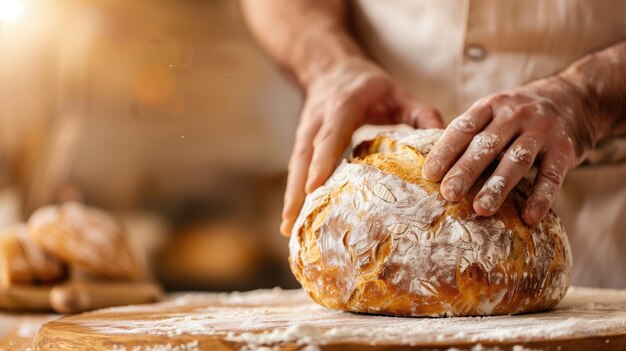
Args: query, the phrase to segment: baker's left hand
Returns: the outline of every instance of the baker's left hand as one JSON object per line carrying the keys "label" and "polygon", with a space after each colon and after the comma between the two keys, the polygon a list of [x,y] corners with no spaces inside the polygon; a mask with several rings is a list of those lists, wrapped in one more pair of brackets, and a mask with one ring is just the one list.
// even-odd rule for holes
{"label": "baker's left hand", "polygon": [[555,76],[536,81],[511,91],[492,95],[478,101],[449,125],[426,159],[423,169],[423,177],[430,181],[441,182],[441,194],[449,201],[460,201],[488,166],[504,151],[503,155],[494,172],[473,200],[473,208],[479,215],[490,216],[496,212],[508,194],[536,161],[539,167],[532,190],[522,211],[523,221],[532,226],[538,224],[550,208],[566,174],[570,169],[580,163],[596,141],[597,121],[586,108],[582,97],[574,87],[561,77]]}

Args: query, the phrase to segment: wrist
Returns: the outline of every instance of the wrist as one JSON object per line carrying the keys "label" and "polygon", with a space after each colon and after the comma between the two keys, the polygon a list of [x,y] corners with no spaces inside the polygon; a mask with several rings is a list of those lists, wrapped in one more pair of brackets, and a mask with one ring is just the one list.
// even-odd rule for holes
{"label": "wrist", "polygon": [[359,60],[364,59],[364,54],[359,46],[350,35],[341,28],[335,28],[321,25],[316,28],[310,28],[299,35],[295,42],[291,47],[291,54],[289,59],[292,70],[302,88],[306,90],[312,85],[317,77],[322,76],[331,72],[348,61]]}
{"label": "wrist", "polygon": [[624,118],[626,114],[626,41],[618,44],[601,51],[587,55],[575,62],[562,72],[558,74],[562,81],[577,91],[581,99],[581,104],[586,110],[593,122],[594,131],[599,139],[612,135],[626,133],[626,122]]}
{"label": "wrist", "polygon": [[600,118],[592,105],[588,103],[589,97],[589,93],[585,87],[578,84],[579,82],[566,74],[560,73],[553,76],[537,81],[538,90],[535,91],[539,95],[548,98],[554,108],[562,118],[564,131],[573,139],[576,156],[581,161],[589,151],[593,149],[598,141],[605,137],[607,132],[604,118]]}

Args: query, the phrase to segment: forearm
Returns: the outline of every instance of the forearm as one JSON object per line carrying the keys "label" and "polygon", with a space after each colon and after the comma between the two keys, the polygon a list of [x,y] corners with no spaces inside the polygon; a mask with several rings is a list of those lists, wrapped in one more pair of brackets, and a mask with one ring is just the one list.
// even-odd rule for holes
{"label": "forearm", "polygon": [[347,6],[344,0],[242,0],[242,5],[247,22],[252,32],[261,44],[278,63],[292,72],[300,84],[305,88],[313,78],[320,73],[330,69],[338,62],[347,58],[362,55],[361,49],[349,33],[347,22]]}
{"label": "forearm", "polygon": [[590,115],[590,119],[595,122],[590,126],[593,132],[592,142],[607,136],[622,134],[626,133],[626,40],[603,50],[585,56],[574,63],[558,75],[566,84],[570,84],[582,97],[582,102]]}

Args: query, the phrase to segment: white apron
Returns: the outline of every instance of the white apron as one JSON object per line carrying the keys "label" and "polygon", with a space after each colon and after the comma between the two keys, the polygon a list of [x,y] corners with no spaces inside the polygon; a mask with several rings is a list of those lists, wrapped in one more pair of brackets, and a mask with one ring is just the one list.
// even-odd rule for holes
{"label": "white apron", "polygon": [[[482,96],[512,88],[559,71],[586,53],[609,46],[626,38],[626,1],[616,0],[519,0],[354,0],[353,9],[355,29],[366,51],[421,100],[439,109],[448,123]],[[624,140],[606,141],[588,161],[568,174],[553,208],[563,220],[569,236],[574,256],[574,284],[603,287],[626,288],[626,149]]]}

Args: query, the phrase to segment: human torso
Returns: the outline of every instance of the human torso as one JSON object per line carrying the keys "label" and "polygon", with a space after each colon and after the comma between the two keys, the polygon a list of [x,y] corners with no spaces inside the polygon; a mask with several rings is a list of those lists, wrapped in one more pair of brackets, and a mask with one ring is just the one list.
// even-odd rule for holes
{"label": "human torso", "polygon": [[[368,54],[421,100],[438,108],[448,124],[475,101],[489,94],[514,88],[530,81],[556,73],[587,53],[607,47],[626,38],[626,2],[617,0],[588,1],[584,0],[525,1],[477,0],[354,0],[352,10],[355,30]],[[555,210],[564,220],[574,252],[574,284],[626,288],[626,232],[626,152],[624,138],[603,144],[603,152],[609,152],[608,156],[596,156],[592,163],[571,171],[554,206]]]}

